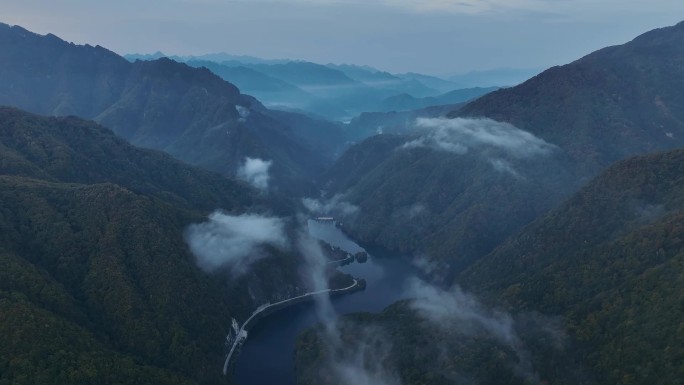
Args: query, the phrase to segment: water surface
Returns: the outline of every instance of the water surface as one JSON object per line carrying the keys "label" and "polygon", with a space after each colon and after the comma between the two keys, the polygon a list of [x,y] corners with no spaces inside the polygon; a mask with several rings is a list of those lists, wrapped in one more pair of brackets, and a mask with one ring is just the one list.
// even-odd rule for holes
{"label": "water surface", "polygon": [[[249,332],[249,336],[236,360],[233,375],[234,382],[240,385],[295,385],[294,352],[297,336],[304,330],[319,322],[313,302],[306,302],[284,309],[257,322]],[[365,264],[354,263],[340,268],[341,271],[366,280],[366,290],[347,295],[332,298],[332,304],[338,315],[359,312],[378,312],[400,299],[404,298],[406,281],[415,275],[415,269],[402,259],[391,256],[371,255]],[[314,237],[353,253],[363,249],[347,237],[332,224],[309,221],[309,233]]]}

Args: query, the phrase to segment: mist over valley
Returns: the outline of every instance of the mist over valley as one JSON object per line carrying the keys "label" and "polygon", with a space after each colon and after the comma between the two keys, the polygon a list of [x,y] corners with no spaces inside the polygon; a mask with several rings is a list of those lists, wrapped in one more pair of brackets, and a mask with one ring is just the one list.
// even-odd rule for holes
{"label": "mist over valley", "polygon": [[[81,0],[62,9],[38,0],[26,5],[0,5],[0,384],[338,384],[338,385],[472,384],[682,384],[684,379],[684,23],[675,19],[684,8],[658,0],[647,10],[627,1],[617,14],[598,4],[590,13],[585,2],[173,2],[152,17],[127,1],[109,5],[80,4]],[[63,14],[79,3],[84,19],[101,20],[100,30]],[[200,39],[191,28],[210,29]],[[107,12],[118,28],[100,18]]]}

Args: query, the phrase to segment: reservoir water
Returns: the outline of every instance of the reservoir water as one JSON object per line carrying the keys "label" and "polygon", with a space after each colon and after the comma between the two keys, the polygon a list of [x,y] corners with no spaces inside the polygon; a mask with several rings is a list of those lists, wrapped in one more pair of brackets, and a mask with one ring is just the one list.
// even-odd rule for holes
{"label": "reservoir water", "polygon": [[[233,381],[239,385],[295,385],[294,352],[297,337],[303,330],[312,326],[319,322],[313,303],[307,302],[284,309],[260,320],[249,332],[249,336],[235,362],[235,367],[232,374]],[[366,289],[352,294],[332,298],[332,304],[338,315],[359,312],[378,312],[400,299],[404,298],[406,281],[417,273],[415,269],[403,259],[390,256],[370,255],[368,261],[362,264],[355,263],[339,268],[344,272],[351,274],[355,277],[365,279],[367,284]],[[309,221],[309,233],[315,238],[321,239],[334,246],[338,246],[349,252],[364,250],[348,238],[334,224]]]}

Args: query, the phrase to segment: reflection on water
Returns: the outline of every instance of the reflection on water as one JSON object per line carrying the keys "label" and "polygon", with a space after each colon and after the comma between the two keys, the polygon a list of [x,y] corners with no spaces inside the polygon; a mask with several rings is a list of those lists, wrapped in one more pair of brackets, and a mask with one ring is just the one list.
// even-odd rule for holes
{"label": "reflection on water", "polygon": [[[313,303],[303,303],[278,312],[259,321],[249,333],[249,337],[236,361],[233,379],[239,385],[295,385],[294,352],[297,334],[319,322]],[[375,257],[371,255],[365,264],[355,263],[342,267],[341,270],[356,277],[365,279],[367,283],[366,290],[348,295],[332,298],[332,304],[338,315],[356,312],[378,312],[404,297],[406,280],[415,275],[415,270],[407,263],[399,258]],[[314,237],[353,253],[364,250],[353,242],[332,224],[309,221],[309,233]]]}

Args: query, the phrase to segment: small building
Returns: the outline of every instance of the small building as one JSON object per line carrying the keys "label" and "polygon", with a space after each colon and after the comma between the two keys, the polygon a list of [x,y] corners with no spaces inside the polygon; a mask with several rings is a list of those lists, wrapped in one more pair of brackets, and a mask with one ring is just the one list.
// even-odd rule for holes
{"label": "small building", "polygon": [[318,222],[329,223],[333,223],[334,221],[334,217],[326,217],[320,216],[322,217],[317,217],[313,219]]}

